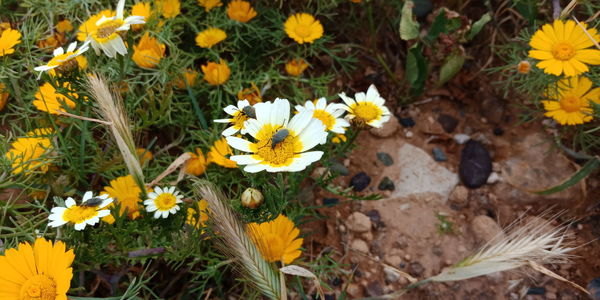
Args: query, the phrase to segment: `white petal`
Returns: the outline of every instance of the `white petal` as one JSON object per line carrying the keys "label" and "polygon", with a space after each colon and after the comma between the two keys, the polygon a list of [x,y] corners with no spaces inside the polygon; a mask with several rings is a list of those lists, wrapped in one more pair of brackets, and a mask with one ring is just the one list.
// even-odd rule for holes
{"label": "white petal", "polygon": [[229,158],[237,163],[237,164],[242,165],[257,164],[261,162],[261,161],[254,158],[253,159],[253,155],[234,155]]}
{"label": "white petal", "polygon": [[[107,206],[113,202],[115,200],[112,198],[106,198],[108,199],[104,199],[102,203],[99,206],[99,208],[103,208]],[[106,193],[105,196],[108,196]]]}
{"label": "white petal", "polygon": [[258,128],[261,128],[263,124],[266,124],[270,122],[270,116],[272,104],[271,102],[262,102],[254,105],[256,115],[256,119],[259,123],[257,124],[259,124]]}
{"label": "white petal", "polygon": [[86,224],[87,222],[87,224],[92,226],[98,223],[99,222],[99,218],[97,214],[96,216],[92,217],[92,218],[85,221]]}
{"label": "white petal", "polygon": [[163,193],[164,192],[162,188],[158,186],[156,186],[154,190],[154,191],[157,195],[157,196]]}
{"label": "white petal", "polygon": [[240,100],[237,102],[237,106],[239,110],[241,110],[245,107],[250,105],[249,101],[245,100]]}
{"label": "white petal", "polygon": [[301,112],[305,110],[306,110],[308,109],[301,105],[296,105],[295,107],[296,111]]}
{"label": "white petal", "polygon": [[119,19],[123,19],[124,8],[125,4],[125,0],[119,0],[118,5],[117,3],[117,7],[116,18]]}
{"label": "white petal", "polygon": [[365,102],[366,100],[366,94],[363,92],[358,92],[360,93],[356,93],[354,98],[357,103],[361,102]]}
{"label": "white petal", "polygon": [[295,115],[289,123],[287,127],[289,129],[295,133],[297,135],[304,130],[304,129],[309,123],[312,120],[314,112],[315,111],[309,110],[298,113],[298,114]]}
{"label": "white petal", "polygon": [[53,52],[53,56],[56,56],[54,57],[64,54],[64,49],[61,47],[56,48]]}
{"label": "white petal", "polygon": [[285,125],[289,121],[290,109],[290,102],[286,99],[281,99],[277,98],[274,102],[270,116],[270,123],[275,126],[280,125]]}
{"label": "white petal", "polygon": [[69,208],[76,204],[76,203],[74,199],[70,197],[69,196],[65,202],[66,207]]}
{"label": "white petal", "polygon": [[155,219],[159,219],[161,216],[161,212],[157,210],[158,211],[155,211],[153,216]]}
{"label": "white petal", "polygon": [[267,165],[261,164],[254,164],[250,165],[247,165],[244,169],[244,171],[251,173],[256,173],[262,171],[266,169]]}
{"label": "white petal", "polygon": [[48,222],[48,226],[53,227],[58,227],[63,225],[67,223],[67,222],[62,219],[58,219],[53,221],[49,223]]}
{"label": "white petal", "polygon": [[323,152],[321,151],[309,151],[311,152],[307,152],[300,154],[300,157],[296,158],[293,163],[289,166],[290,171],[294,172],[303,170],[309,165],[321,159]]}
{"label": "white petal", "polygon": [[58,66],[59,65],[51,67],[50,67],[46,65],[42,65],[44,66],[39,66],[34,68],[35,71],[41,72],[50,70]]}
{"label": "white petal", "polygon": [[322,122],[316,119],[312,119],[310,123],[304,129],[298,136],[303,147],[302,151],[308,150],[314,147],[323,139],[323,135],[327,136],[327,132],[325,131],[325,127]]}
{"label": "white petal", "polygon": [[378,91],[374,84],[371,84],[368,89],[367,91],[366,98],[369,99],[373,99],[380,98],[379,92]]}
{"label": "white petal", "polygon": [[222,132],[222,135],[225,136],[230,136],[238,132],[238,128],[237,130],[234,126],[230,126],[232,127],[229,127]]}
{"label": "white petal", "polygon": [[119,36],[117,36],[117,37],[113,39],[111,43],[116,51],[117,52],[123,56],[127,54],[127,49],[121,37]]}
{"label": "white petal", "polygon": [[244,126],[244,127],[248,134],[255,138],[260,130],[261,126],[259,121],[255,119],[249,119],[245,121]]}
{"label": "white petal", "polygon": [[347,96],[346,95],[345,93],[341,93],[339,94],[338,94],[343,101],[349,106],[355,104],[355,100]]}
{"label": "white petal", "polygon": [[216,119],[214,120],[213,121],[213,122],[218,123],[228,123],[232,122],[233,119]]}
{"label": "white petal", "polygon": [[326,98],[322,97],[318,99],[316,105],[315,104],[316,109],[325,109],[327,105]]}
{"label": "white petal", "polygon": [[76,48],[77,44],[77,42],[73,42],[70,44],[69,45],[67,49],[67,52],[74,52]]}
{"label": "white petal", "polygon": [[110,210],[102,210],[98,211],[98,217],[100,218],[110,215]]}
{"label": "white petal", "polygon": [[133,15],[124,19],[124,23],[128,25],[143,24],[145,23],[145,18],[142,16],[137,16]]}
{"label": "white petal", "polygon": [[234,116],[239,110],[236,106],[232,105],[229,105],[225,107],[224,110],[226,113],[232,116]]}
{"label": "white petal", "polygon": [[75,230],[81,231],[82,230],[85,228],[86,224],[85,222],[82,222],[74,225]]}
{"label": "white petal", "polygon": [[85,203],[86,202],[93,197],[93,192],[91,191],[87,191],[82,198],[82,199],[81,203]]}
{"label": "white petal", "polygon": [[246,152],[252,152],[250,149],[250,145],[251,143],[247,140],[236,137],[230,136],[226,138],[228,144],[232,147],[238,150]]}

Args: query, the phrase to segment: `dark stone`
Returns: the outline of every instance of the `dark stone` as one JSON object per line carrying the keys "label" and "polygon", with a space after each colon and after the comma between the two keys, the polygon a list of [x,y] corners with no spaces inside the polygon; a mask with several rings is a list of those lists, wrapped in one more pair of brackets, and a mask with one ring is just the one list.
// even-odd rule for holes
{"label": "dark stone", "polygon": [[402,126],[407,128],[414,127],[416,124],[414,120],[410,117],[405,117],[407,118],[399,118],[399,121]]}
{"label": "dark stone", "polygon": [[465,186],[471,188],[478,188],[486,184],[488,178],[492,171],[492,161],[489,153],[479,141],[469,140],[461,152],[461,157],[459,169],[460,178]]}
{"label": "dark stone", "polygon": [[439,162],[445,161],[449,160],[448,159],[444,152],[440,148],[436,147],[434,147],[432,151],[432,152],[434,159],[435,160]]}
{"label": "dark stone", "polygon": [[383,289],[380,283],[376,281],[371,281],[373,282],[368,283],[365,289],[366,294],[371,297],[380,296],[384,294]]}
{"label": "dark stone", "polygon": [[425,269],[424,268],[419,262],[411,262],[409,268],[409,273],[413,276],[418,277],[422,275]]}
{"label": "dark stone", "polygon": [[323,201],[323,205],[330,207],[337,205],[339,203],[339,199],[337,198],[324,198]]}
{"label": "dark stone", "polygon": [[392,158],[388,153],[382,152],[378,152],[376,155],[379,161],[380,161],[386,166],[390,166],[394,163]]}
{"label": "dark stone", "polygon": [[355,191],[361,191],[365,189],[370,183],[371,179],[365,172],[361,172],[357,174],[350,180],[350,187],[353,187]]}
{"label": "dark stone", "polygon": [[343,282],[343,280],[338,277],[335,277],[332,281],[331,283],[332,285],[338,287],[336,286],[340,286]]}
{"label": "dark stone", "polygon": [[345,176],[349,175],[350,172],[349,171],[344,165],[336,161],[332,161],[331,164],[330,168],[331,170],[336,172],[343,176]]}
{"label": "dark stone", "polygon": [[587,288],[591,295],[590,295],[592,299],[596,300],[600,300],[600,277],[597,277],[590,281],[590,282],[587,287]]}
{"label": "dark stone", "polygon": [[545,291],[546,292],[544,287],[529,287],[528,291],[527,292],[528,295],[545,295]]}
{"label": "dark stone", "polygon": [[438,122],[447,133],[452,133],[455,129],[457,126],[459,122],[459,120],[450,115],[444,114],[440,114],[437,119]]}
{"label": "dark stone", "polygon": [[370,218],[371,222],[376,223],[381,222],[381,216],[378,210],[372,209],[374,210],[370,210],[364,214],[366,215]]}
{"label": "dark stone", "polygon": [[424,17],[429,14],[433,8],[433,3],[429,0],[413,0],[414,5],[413,10],[414,15],[419,18]]}
{"label": "dark stone", "polygon": [[497,136],[500,136],[504,134],[504,130],[502,128],[498,127],[497,127],[493,129],[493,134]]}
{"label": "dark stone", "polygon": [[378,187],[380,191],[381,190],[385,190],[394,191],[395,189],[395,185],[394,183],[389,177],[385,176],[380,183]]}

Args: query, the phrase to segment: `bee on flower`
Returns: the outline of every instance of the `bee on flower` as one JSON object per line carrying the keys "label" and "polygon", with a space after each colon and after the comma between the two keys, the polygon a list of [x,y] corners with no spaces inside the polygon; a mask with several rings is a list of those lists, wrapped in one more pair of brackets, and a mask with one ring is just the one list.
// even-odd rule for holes
{"label": "bee on flower", "polygon": [[[52,70],[56,69],[59,73],[64,74],[68,73],[77,68],[81,68],[87,65],[87,60],[81,55],[86,52],[89,48],[90,41],[86,41],[77,50],[77,42],[73,42],[67,47],[66,52],[62,47],[56,48],[53,52],[53,58],[45,65],[39,66],[34,68],[34,70],[40,72],[38,80],[43,72]],[[54,75],[54,72],[51,73]]]}
{"label": "bee on flower", "polygon": [[[313,111],[313,118],[318,119],[326,127],[326,131],[338,134],[345,134],[345,128],[350,126],[349,122],[341,117],[345,113],[344,104],[334,103],[327,104],[326,98],[320,98],[313,101],[306,101],[305,106],[299,105],[295,107],[298,112],[309,111]],[[325,138],[321,143],[323,145],[326,141],[326,135]]]}
{"label": "bee on flower", "polygon": [[368,89],[366,94],[363,92],[356,93],[354,98],[349,97],[344,93],[339,94],[339,95],[345,103],[344,109],[348,112],[346,119],[358,126],[363,126],[368,125],[372,127],[379,128],[390,119],[391,114],[387,107],[384,105],[385,101],[380,95],[375,85],[371,85]]}
{"label": "bee on flower", "polygon": [[143,16],[130,16],[124,19],[124,12],[125,0],[119,0],[115,17],[107,17],[102,15],[95,25],[96,27],[89,34],[87,40],[89,40],[97,55],[99,55],[101,49],[109,58],[113,58],[117,53],[123,55],[127,54],[127,49],[122,39],[121,35],[130,29],[131,25],[140,24],[144,24],[145,22]]}
{"label": "bee on flower", "polygon": [[246,134],[245,123],[248,119],[252,118],[256,118],[256,113],[254,107],[250,105],[249,101],[245,100],[241,100],[237,102],[237,107],[233,105],[229,105],[223,110],[233,118],[226,119],[217,119],[213,122],[220,123],[229,123],[233,125],[229,127],[222,132],[222,135],[226,136],[230,136],[239,132],[242,134]]}
{"label": "bee on flower", "polygon": [[80,205],[77,205],[75,200],[69,196],[65,202],[65,207],[56,207],[52,208],[51,213],[48,218],[51,222],[47,226],[54,227],[58,227],[68,223],[74,225],[74,229],[79,231],[84,229],[88,225],[93,226],[99,222],[101,217],[102,218],[109,215],[111,211],[106,207],[113,202],[113,199],[109,197],[109,195],[105,194],[94,197],[93,192],[89,191],[84,194]]}
{"label": "bee on flower", "polygon": [[180,195],[174,186],[162,188],[157,186],[152,192],[148,193],[148,199],[143,202],[146,207],[146,211],[150,212],[154,212],[154,219],[163,218],[167,218],[171,214],[175,214],[180,208],[178,204],[182,203],[183,195]]}
{"label": "bee on flower", "polygon": [[290,120],[290,105],[288,99],[277,99],[273,102],[263,102],[255,105],[256,119],[248,119],[245,123],[245,127],[248,133],[254,138],[255,142],[232,136],[226,137],[227,141],[232,147],[241,151],[251,153],[246,155],[234,155],[229,158],[241,165],[246,165],[244,170],[253,173],[265,170],[269,172],[294,172],[304,170],[308,165],[321,159],[323,151],[307,151],[313,148],[326,137],[327,133],[321,121],[314,119],[312,111],[304,111],[297,114]]}

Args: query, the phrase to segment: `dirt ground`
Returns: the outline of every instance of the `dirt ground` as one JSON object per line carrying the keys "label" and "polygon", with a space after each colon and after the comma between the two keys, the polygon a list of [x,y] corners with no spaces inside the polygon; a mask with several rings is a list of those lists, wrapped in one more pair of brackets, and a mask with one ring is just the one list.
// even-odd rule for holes
{"label": "dirt ground", "polygon": [[[331,281],[337,297],[345,290],[350,298],[379,295],[397,290],[410,283],[399,271],[406,272],[418,280],[434,275],[473,253],[500,230],[519,218],[539,215],[550,210],[550,214],[566,209],[559,221],[575,219],[569,231],[575,235],[573,245],[579,245],[570,263],[548,267],[558,274],[584,287],[600,273],[597,233],[598,220],[591,205],[598,190],[598,180],[590,179],[563,192],[547,196],[535,196],[527,191],[541,190],[559,183],[576,170],[576,166],[552,146],[552,130],[543,128],[539,122],[520,124],[518,119],[519,109],[505,99],[490,97],[482,99],[463,94],[457,96],[451,88],[429,92],[424,99],[403,109],[398,108],[389,126],[377,132],[362,131],[357,140],[358,146],[342,163],[349,168],[349,174],[338,179],[335,184],[347,188],[353,176],[363,171],[371,179],[369,185],[359,194],[380,193],[383,199],[371,201],[351,201],[321,190],[315,192],[317,204],[324,204],[324,198],[339,198],[340,204],[318,211],[329,218],[310,227],[317,233],[307,237],[305,245],[314,256],[325,249],[334,250],[334,256],[350,275]],[[569,285],[534,272],[512,272],[495,274],[457,282],[427,284],[405,295],[400,299],[584,299],[588,296]],[[466,134],[483,144],[493,160],[493,172],[487,184],[477,189],[468,189],[461,183],[458,174],[462,146],[454,138],[454,134]],[[439,115],[448,115],[458,121],[455,128],[449,132],[441,124]],[[447,156],[447,161],[434,161],[432,153],[436,147]],[[380,183],[386,176],[394,185],[394,190],[380,190]],[[397,119],[411,117],[414,121],[415,127],[399,125]],[[377,153],[387,153],[394,163],[386,166]],[[441,219],[452,228],[442,233]],[[393,101],[393,96],[388,95],[388,101]]]}

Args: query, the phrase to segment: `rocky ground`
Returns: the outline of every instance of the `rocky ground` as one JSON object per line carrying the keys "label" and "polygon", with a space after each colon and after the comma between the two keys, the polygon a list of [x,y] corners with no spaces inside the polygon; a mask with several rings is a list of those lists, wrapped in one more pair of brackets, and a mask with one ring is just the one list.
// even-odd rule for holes
{"label": "rocky ground", "polygon": [[[342,187],[353,186],[360,194],[379,193],[383,199],[371,201],[350,201],[324,191],[316,191],[315,198],[316,204],[329,205],[319,211],[328,217],[325,221],[311,226],[316,233],[307,237],[308,252],[316,255],[324,250],[336,252],[334,256],[349,275],[332,280],[336,296],[346,291],[350,298],[379,295],[397,290],[409,284],[406,273],[418,280],[434,275],[473,253],[481,246],[518,218],[538,215],[550,208],[554,212],[569,208],[562,219],[579,218],[570,229],[576,236],[575,244],[582,246],[576,250],[572,263],[549,267],[558,274],[584,286],[600,273],[596,236],[592,232],[595,222],[583,217],[589,192],[597,190],[598,181],[588,180],[565,191],[547,196],[536,196],[529,192],[550,187],[561,182],[576,170],[576,166],[553,146],[551,132],[538,125],[520,125],[514,116],[519,112],[497,100],[467,103],[454,101],[450,94],[434,92],[427,99],[395,112],[396,116],[382,129],[362,132],[357,140],[358,146],[343,163],[349,172],[335,183]],[[587,295],[566,284],[534,272],[496,274],[458,282],[428,284],[406,295],[403,299],[585,299]]]}

